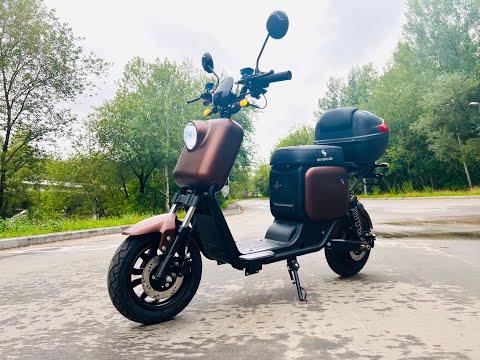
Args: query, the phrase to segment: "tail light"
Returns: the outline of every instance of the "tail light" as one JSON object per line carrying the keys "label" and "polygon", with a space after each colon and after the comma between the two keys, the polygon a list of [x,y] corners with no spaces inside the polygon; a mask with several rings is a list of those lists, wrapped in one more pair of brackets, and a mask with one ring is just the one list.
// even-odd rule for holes
{"label": "tail light", "polygon": [[383,118],[382,120],[382,124],[378,125],[378,128],[382,134],[383,133],[389,132],[389,129],[387,124]]}

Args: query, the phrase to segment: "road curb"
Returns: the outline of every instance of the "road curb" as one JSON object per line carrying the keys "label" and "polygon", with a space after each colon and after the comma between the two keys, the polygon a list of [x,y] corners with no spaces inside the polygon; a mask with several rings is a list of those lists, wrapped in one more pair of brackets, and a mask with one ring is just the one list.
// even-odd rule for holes
{"label": "road curb", "polygon": [[237,209],[235,210],[223,210],[223,214],[226,216],[230,215],[234,215],[242,213],[242,210],[239,204],[239,201],[234,202],[236,203],[229,204],[231,205],[235,204],[237,207]]}
{"label": "road curb", "polygon": [[[42,235],[28,236],[12,238],[0,239],[0,250],[4,250],[18,247],[50,243],[58,241],[72,240],[86,237],[90,237],[103,235],[118,234],[130,226],[128,224],[127,226],[123,226],[76,231],[62,232]],[[443,239],[447,238],[468,239],[479,239],[480,237],[478,232],[467,233],[459,231],[457,232],[438,232],[434,233],[428,232],[411,232],[411,233],[404,231],[383,231],[380,227],[375,230],[380,239],[411,238],[420,238],[429,239],[436,238]]]}
{"label": "road curb", "polygon": [[125,226],[121,226],[84,230],[63,232],[40,235],[18,237],[12,238],[0,239],[0,249],[6,249],[37,244],[49,243],[57,241],[70,240],[101,235],[105,235],[121,233],[124,230],[130,226],[129,224]]}
{"label": "road curb", "polygon": [[415,239],[423,239],[427,240],[436,239],[445,239],[468,240],[476,240],[480,239],[480,231],[476,230],[468,231],[438,232],[424,231],[411,232],[401,231],[392,231],[388,232],[384,231],[375,229],[375,232],[377,236],[377,239],[406,239],[410,238]]}
{"label": "road curb", "polygon": [[[0,239],[0,250],[32,245],[50,243],[58,241],[71,240],[87,237],[90,237],[102,235],[119,234],[132,225],[120,226],[103,228],[83,230],[63,232],[53,233],[48,234],[27,236],[10,238]],[[239,214],[242,212],[238,202],[238,200],[235,204],[238,210],[224,211],[225,216]]]}
{"label": "road curb", "polygon": [[359,199],[363,201],[364,200],[413,200],[417,199],[421,200],[421,199],[425,200],[426,199],[432,200],[439,199],[437,200],[448,199],[460,199],[458,198],[467,199],[480,199],[480,195],[469,195],[465,196],[443,196],[421,197],[382,197],[372,198],[359,196]]}

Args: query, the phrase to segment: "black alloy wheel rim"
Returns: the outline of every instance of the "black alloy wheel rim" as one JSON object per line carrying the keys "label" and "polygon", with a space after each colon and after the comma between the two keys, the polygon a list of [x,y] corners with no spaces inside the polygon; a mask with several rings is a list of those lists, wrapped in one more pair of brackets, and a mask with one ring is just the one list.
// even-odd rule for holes
{"label": "black alloy wheel rim", "polygon": [[[169,297],[163,300],[159,300],[149,296],[145,291],[142,284],[142,277],[143,271],[148,262],[157,256],[164,256],[156,247],[148,246],[143,249],[136,257],[132,263],[129,276],[127,277],[130,293],[134,301],[142,307],[154,310],[167,307],[176,301],[184,293],[191,278],[191,273],[183,275],[183,281],[178,290]],[[158,267],[159,266],[154,267],[150,274],[150,281],[156,291],[163,291],[167,288],[164,286],[166,276],[172,274],[172,270],[179,271],[180,269],[173,264],[167,267],[165,275],[160,279],[152,279],[152,277]],[[177,252],[174,257],[183,263]],[[174,281],[178,281],[176,277]]]}

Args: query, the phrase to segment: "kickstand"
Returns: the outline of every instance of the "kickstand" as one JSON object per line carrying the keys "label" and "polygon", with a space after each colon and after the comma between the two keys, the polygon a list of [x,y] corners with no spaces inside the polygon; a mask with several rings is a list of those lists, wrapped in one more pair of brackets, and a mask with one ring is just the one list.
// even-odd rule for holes
{"label": "kickstand", "polygon": [[301,286],[299,277],[298,272],[298,268],[299,270],[300,266],[297,261],[296,258],[292,258],[287,260],[287,265],[289,274],[293,284],[297,285],[296,286],[298,297],[300,301],[307,301],[307,294],[306,290],[302,287]]}

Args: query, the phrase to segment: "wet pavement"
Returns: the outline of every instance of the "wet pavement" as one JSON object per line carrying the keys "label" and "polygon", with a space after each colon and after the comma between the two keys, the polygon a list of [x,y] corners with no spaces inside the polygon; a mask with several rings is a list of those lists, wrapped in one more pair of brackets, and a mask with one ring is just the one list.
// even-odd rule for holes
{"label": "wet pavement", "polygon": [[[308,292],[308,303],[298,302],[284,262],[268,265],[257,275],[248,277],[227,265],[217,266],[215,262],[204,259],[204,273],[198,293],[188,307],[172,321],[155,326],[142,326],[124,319],[111,304],[106,290],[106,276],[110,260],[116,248],[125,237],[116,234],[0,252],[0,281],[4,290],[0,295],[0,359],[164,359],[411,359],[480,359],[480,242],[470,239],[385,238],[380,236],[365,268],[358,276],[348,279],[339,278],[328,268],[322,251],[299,258],[302,284]],[[391,200],[367,200],[365,204],[379,228],[393,222],[414,222],[421,230],[439,221],[473,218],[479,213],[480,199],[462,199],[443,203],[448,210],[437,210],[443,204],[426,202],[396,203]],[[238,241],[262,236],[271,221],[267,201],[240,202],[243,213],[229,215],[227,219]],[[477,222],[467,228],[476,230]]]}

